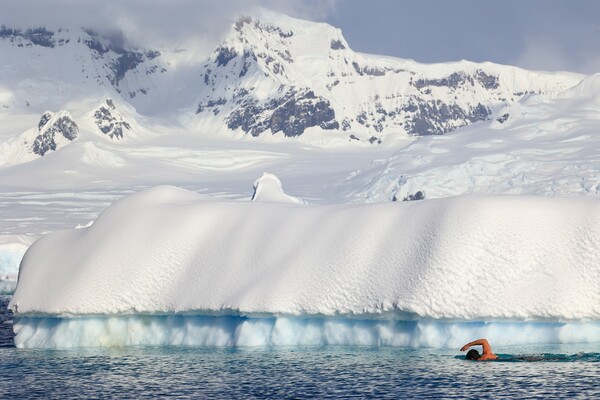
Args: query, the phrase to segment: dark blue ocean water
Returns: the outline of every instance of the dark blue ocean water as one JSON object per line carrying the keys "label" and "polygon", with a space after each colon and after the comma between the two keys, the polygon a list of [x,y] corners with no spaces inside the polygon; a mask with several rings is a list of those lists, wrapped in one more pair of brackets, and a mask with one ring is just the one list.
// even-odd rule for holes
{"label": "dark blue ocean water", "polygon": [[[27,350],[10,347],[0,347],[0,398],[150,398],[170,396],[181,398],[414,398],[600,398],[600,344],[582,346],[536,346],[498,349],[509,362],[468,362],[454,350],[371,347],[220,348],[214,347],[134,347],[115,349],[46,350]],[[3,322],[11,317],[6,310],[7,298],[2,298],[0,304],[0,346],[12,345],[11,325]]]}

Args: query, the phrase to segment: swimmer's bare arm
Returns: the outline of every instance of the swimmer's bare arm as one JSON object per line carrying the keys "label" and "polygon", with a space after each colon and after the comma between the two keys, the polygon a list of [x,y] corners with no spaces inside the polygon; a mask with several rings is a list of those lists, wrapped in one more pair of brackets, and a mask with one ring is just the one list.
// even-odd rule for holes
{"label": "swimmer's bare arm", "polygon": [[483,348],[483,354],[490,352],[491,354],[491,347],[489,343],[486,339],[479,339],[468,343],[461,348],[460,351],[465,351],[471,347],[474,346],[481,345]]}
{"label": "swimmer's bare arm", "polygon": [[491,346],[487,340],[485,339],[480,339],[468,343],[461,348],[460,351],[465,351],[471,347],[474,346],[481,345],[483,349],[482,350],[482,356],[479,360],[494,359],[498,358],[493,352]]}

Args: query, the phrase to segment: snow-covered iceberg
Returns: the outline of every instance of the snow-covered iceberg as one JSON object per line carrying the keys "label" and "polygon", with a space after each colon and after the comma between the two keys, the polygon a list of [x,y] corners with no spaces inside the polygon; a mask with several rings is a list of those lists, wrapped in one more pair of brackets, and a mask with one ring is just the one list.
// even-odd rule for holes
{"label": "snow-covered iceberg", "polygon": [[40,346],[156,344],[245,344],[360,343],[416,345],[454,345],[479,334],[498,332],[509,341],[515,322],[537,333],[529,335],[527,340],[600,341],[600,228],[600,201],[586,198],[500,197],[463,196],[409,203],[312,205],[283,202],[235,202],[218,200],[164,185],[144,191],[113,203],[90,227],[51,233],[34,242],[22,261],[18,285],[10,305],[14,312],[17,346]]}
{"label": "snow-covered iceberg", "polygon": [[17,278],[19,269],[19,265],[24,254],[35,238],[30,236],[20,235],[0,235],[0,295],[12,294],[16,286]]}

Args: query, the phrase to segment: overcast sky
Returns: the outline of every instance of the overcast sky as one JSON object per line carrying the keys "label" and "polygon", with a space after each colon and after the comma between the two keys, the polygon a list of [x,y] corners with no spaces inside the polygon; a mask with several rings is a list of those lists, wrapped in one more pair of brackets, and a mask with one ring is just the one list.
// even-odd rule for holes
{"label": "overcast sky", "polygon": [[341,28],[351,47],[357,51],[414,59],[421,62],[439,62],[466,59],[476,61],[490,61],[541,70],[568,70],[586,73],[600,72],[600,0],[510,0],[496,1],[474,0],[217,0],[122,0],[118,1],[54,0],[0,0],[0,23],[12,27],[44,26],[51,27],[85,26],[100,30],[120,29],[133,41],[146,46],[154,45],[184,47],[197,46],[200,51],[208,51],[216,46],[236,16],[250,11],[253,7],[262,6],[297,17],[326,22]]}

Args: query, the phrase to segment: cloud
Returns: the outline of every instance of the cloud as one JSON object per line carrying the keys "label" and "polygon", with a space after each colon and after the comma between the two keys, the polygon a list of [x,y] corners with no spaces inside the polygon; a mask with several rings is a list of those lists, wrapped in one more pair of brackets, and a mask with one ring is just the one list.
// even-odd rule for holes
{"label": "cloud", "polygon": [[521,27],[512,35],[515,40],[512,63],[527,68],[542,70],[565,70],[586,73],[598,72],[600,53],[600,43],[598,39],[600,35],[600,2],[581,1],[574,7],[565,2],[561,3],[551,2],[545,3],[540,10],[539,18]]}
{"label": "cloud", "polygon": [[0,23],[9,27],[24,28],[43,26],[50,28],[66,28],[83,27],[90,28],[102,33],[121,31],[130,42],[137,45],[150,47],[181,46],[194,41],[199,46],[216,46],[219,39],[223,37],[236,17],[250,12],[257,7],[262,7],[300,18],[323,20],[334,8],[335,0],[322,1],[314,0],[233,0],[222,1],[200,0],[131,0],[123,1],[57,0],[52,2],[41,0],[3,0],[0,4]]}
{"label": "cloud", "polygon": [[526,37],[522,42],[522,48],[517,57],[513,60],[514,64],[531,69],[554,70],[564,70],[587,73],[600,72],[600,46],[597,39],[600,35],[600,26],[595,24],[584,24],[580,25],[563,23],[563,29],[550,31]]}
{"label": "cloud", "polygon": [[573,69],[569,57],[566,51],[560,43],[554,42],[550,42],[544,39],[539,38],[535,39],[530,38],[525,40],[523,52],[515,59],[514,64],[527,69],[553,71],[568,70]]}

